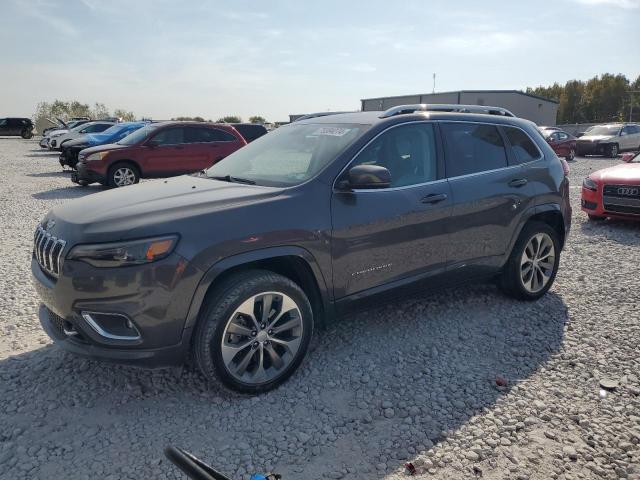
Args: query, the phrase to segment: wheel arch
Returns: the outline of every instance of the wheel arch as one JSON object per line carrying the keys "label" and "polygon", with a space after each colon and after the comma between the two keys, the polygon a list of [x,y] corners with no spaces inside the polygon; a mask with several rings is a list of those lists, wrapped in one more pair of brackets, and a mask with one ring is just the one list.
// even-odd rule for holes
{"label": "wheel arch", "polygon": [[317,325],[324,325],[332,312],[332,306],[326,282],[315,257],[305,249],[298,247],[275,247],[241,254],[226,258],[216,263],[207,270],[200,281],[191,301],[185,322],[185,330],[190,335],[199,318],[201,309],[209,293],[222,281],[228,276],[238,272],[255,269],[272,271],[288,278],[298,284],[309,298]]}
{"label": "wheel arch", "polygon": [[107,170],[107,176],[112,170],[112,169],[121,164],[129,164],[136,168],[138,172],[140,178],[143,178],[143,171],[139,163],[134,160],[133,160],[126,158],[125,159],[121,159],[117,160],[110,164]]}
{"label": "wheel arch", "polygon": [[564,247],[567,233],[562,211],[560,205],[552,203],[537,206],[530,208],[522,217],[521,221],[512,238],[505,256],[505,261],[509,256],[522,231],[528,223],[537,221],[549,225],[557,232],[561,245],[561,249]]}

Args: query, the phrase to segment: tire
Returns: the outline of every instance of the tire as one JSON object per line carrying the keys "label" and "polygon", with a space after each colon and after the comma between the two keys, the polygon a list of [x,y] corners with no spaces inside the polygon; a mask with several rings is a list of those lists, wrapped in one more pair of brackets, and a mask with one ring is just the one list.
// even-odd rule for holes
{"label": "tire", "polygon": [[33,137],[33,133],[32,130],[23,130],[21,133],[21,137],[24,139],[30,139]]}
{"label": "tire", "polygon": [[[253,394],[265,392],[277,387],[293,374],[306,356],[312,336],[314,324],[312,311],[308,298],[299,286],[288,278],[272,272],[260,270],[251,270],[229,276],[209,294],[202,308],[192,341],[192,355],[198,367],[208,380],[215,383],[219,381],[226,387],[238,392]],[[266,300],[273,306],[268,310],[273,313],[263,322],[259,317]],[[242,314],[241,310],[254,312],[255,322],[250,316]],[[282,305],[286,296],[287,310],[282,314]],[[285,349],[282,342],[291,346],[290,350]],[[284,328],[281,332],[273,333],[276,328]],[[274,328],[269,331],[269,321]],[[275,357],[281,365],[276,364]]]}
{"label": "tire", "polygon": [[109,168],[107,176],[107,185],[112,188],[116,188],[136,184],[140,181],[140,173],[138,168],[133,163],[127,162],[120,162],[115,164]]}
{"label": "tire", "polygon": [[568,161],[574,161],[575,159],[576,154],[576,150],[571,148],[568,154],[565,158]]}
{"label": "tire", "polygon": [[606,217],[598,216],[590,214],[588,214],[588,219],[591,221],[603,221],[607,218]]}
{"label": "tire", "polygon": [[610,144],[606,146],[605,152],[607,157],[612,158],[617,158],[619,150],[618,145],[614,143],[615,144]]}
{"label": "tire", "polygon": [[[546,223],[533,221],[526,224],[516,242],[499,278],[499,286],[506,294],[520,300],[531,301],[536,300],[543,296],[553,284],[558,269],[560,257],[560,245],[557,232]],[[547,257],[548,262],[529,261],[531,275],[529,276],[525,270],[526,262],[524,262],[525,254],[529,259],[533,255],[536,259],[536,242],[538,238],[537,244],[542,246],[542,255],[549,251],[545,250],[545,246],[552,245],[553,249]],[[538,281],[543,285],[534,285]],[[546,276],[541,273],[538,276],[538,272],[544,272]],[[543,243],[539,239],[544,239]],[[549,259],[552,254],[553,258]]]}

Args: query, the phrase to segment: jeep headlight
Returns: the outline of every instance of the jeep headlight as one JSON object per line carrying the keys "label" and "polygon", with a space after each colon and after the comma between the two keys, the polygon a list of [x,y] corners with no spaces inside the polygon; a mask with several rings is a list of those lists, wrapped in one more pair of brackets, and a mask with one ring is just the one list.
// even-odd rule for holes
{"label": "jeep headlight", "polygon": [[178,241],[178,235],[169,235],[165,236],[146,239],[109,243],[77,245],[68,254],[66,258],[85,262],[96,267],[119,267],[146,264],[165,258],[172,253]]}
{"label": "jeep headlight", "polygon": [[108,153],[108,151],[100,151],[102,152],[97,152],[93,153],[86,157],[85,156],[85,161],[98,161],[103,159]]}

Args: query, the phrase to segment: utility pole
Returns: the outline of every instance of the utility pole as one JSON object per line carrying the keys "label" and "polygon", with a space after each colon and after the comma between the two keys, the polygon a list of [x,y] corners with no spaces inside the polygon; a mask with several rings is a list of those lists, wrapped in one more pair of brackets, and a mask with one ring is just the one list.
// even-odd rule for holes
{"label": "utility pole", "polygon": [[633,122],[633,116],[634,98],[634,94],[636,94],[640,93],[640,90],[632,90],[634,91],[629,91],[628,93],[630,97],[630,103],[629,118],[629,122]]}
{"label": "utility pole", "polygon": [[433,73],[433,89],[432,93],[435,93],[436,85],[436,73]]}

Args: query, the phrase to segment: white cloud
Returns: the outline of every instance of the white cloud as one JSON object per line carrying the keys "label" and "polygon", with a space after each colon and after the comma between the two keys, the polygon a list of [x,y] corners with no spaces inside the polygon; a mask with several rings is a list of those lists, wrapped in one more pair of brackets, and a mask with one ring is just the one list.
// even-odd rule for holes
{"label": "white cloud", "polygon": [[640,0],[572,0],[575,2],[583,5],[592,6],[598,6],[615,7],[625,9],[633,9],[640,8]]}

